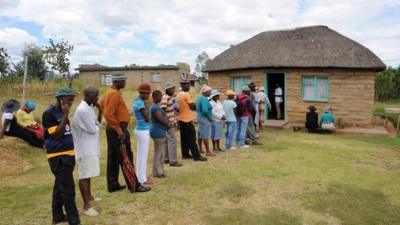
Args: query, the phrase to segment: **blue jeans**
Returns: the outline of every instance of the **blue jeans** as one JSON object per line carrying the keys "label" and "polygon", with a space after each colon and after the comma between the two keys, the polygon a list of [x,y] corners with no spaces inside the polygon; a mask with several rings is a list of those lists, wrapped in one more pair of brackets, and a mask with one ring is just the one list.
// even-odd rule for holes
{"label": "blue jeans", "polygon": [[226,123],[225,144],[226,149],[230,149],[232,147],[235,135],[236,124],[236,120],[235,122],[231,122],[227,121]]}
{"label": "blue jeans", "polygon": [[249,119],[249,117],[247,116],[243,117],[238,117],[238,121],[237,122],[238,126],[238,130],[237,134],[236,141],[239,145],[241,147],[243,147],[245,144],[246,133],[248,125]]}

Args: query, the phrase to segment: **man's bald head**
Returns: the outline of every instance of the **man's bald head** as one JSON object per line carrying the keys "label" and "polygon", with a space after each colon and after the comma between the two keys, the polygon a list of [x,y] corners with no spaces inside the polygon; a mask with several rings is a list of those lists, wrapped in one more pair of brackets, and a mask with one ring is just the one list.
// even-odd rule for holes
{"label": "man's bald head", "polygon": [[96,104],[98,100],[99,92],[97,88],[92,86],[88,86],[90,87],[86,87],[83,91],[84,95],[84,100],[90,105],[94,105]]}

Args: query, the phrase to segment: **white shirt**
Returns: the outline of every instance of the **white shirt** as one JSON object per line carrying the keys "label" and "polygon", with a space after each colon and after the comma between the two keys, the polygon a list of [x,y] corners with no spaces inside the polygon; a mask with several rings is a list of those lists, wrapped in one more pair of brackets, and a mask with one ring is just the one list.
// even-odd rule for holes
{"label": "white shirt", "polygon": [[225,114],[222,103],[220,101],[214,102],[216,101],[212,100],[210,102],[212,106],[212,119],[217,122],[221,121],[221,119]]}
{"label": "white shirt", "polygon": [[275,89],[275,102],[283,102],[283,97],[282,99],[283,92],[281,88],[279,87]]}
{"label": "white shirt", "polygon": [[257,93],[256,96],[256,102],[262,104],[266,103],[270,109],[271,107],[271,106],[268,96],[263,92],[261,91]]}
{"label": "white shirt", "polygon": [[100,150],[99,127],[100,125],[97,119],[94,109],[90,106],[89,106],[83,99],[77,108],[73,117],[72,124],[72,132],[75,150],[76,150],[75,158],[81,158],[87,156],[100,156]]}
{"label": "white shirt", "polygon": [[[15,117],[14,116],[13,114],[8,112],[4,112],[2,116],[1,122],[2,120],[2,127],[4,124],[6,119],[7,120],[11,120]],[[8,126],[7,126],[5,131],[8,132],[10,131],[10,124],[9,122]]]}

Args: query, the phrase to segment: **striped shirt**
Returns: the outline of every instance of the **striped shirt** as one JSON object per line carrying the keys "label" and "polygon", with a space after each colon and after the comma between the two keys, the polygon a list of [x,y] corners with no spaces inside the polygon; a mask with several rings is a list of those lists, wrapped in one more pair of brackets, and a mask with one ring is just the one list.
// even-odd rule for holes
{"label": "striped shirt", "polygon": [[165,111],[167,116],[170,123],[170,124],[175,125],[177,121],[176,118],[174,106],[174,101],[173,97],[169,96],[168,94],[164,94],[161,101],[160,105],[163,110]]}

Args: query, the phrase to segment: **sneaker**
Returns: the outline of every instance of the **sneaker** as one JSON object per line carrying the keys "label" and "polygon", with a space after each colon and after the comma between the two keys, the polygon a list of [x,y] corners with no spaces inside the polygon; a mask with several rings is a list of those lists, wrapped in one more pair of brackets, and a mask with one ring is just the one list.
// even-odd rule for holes
{"label": "sneaker", "polygon": [[87,210],[82,209],[81,213],[84,215],[85,215],[89,216],[94,217],[98,215],[98,213],[95,209],[91,208],[90,208]]}
{"label": "sneaker", "polygon": [[241,149],[247,148],[251,147],[249,145],[246,145],[238,147]]}
{"label": "sneaker", "polygon": [[230,148],[228,149],[230,150],[236,150],[238,148],[233,146]]}
{"label": "sneaker", "polygon": [[160,174],[162,175],[154,175],[154,177],[161,178],[166,178],[168,177],[164,174]]}
{"label": "sneaker", "polygon": [[168,164],[169,162],[169,160],[164,160],[164,164]]}

